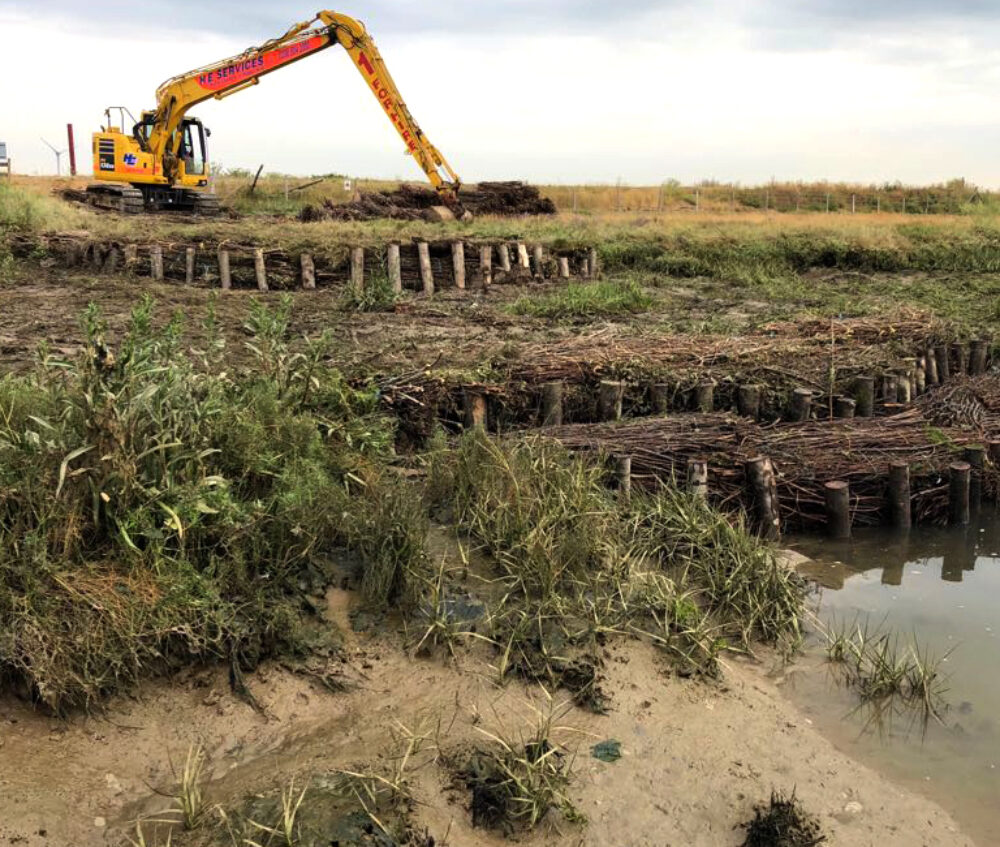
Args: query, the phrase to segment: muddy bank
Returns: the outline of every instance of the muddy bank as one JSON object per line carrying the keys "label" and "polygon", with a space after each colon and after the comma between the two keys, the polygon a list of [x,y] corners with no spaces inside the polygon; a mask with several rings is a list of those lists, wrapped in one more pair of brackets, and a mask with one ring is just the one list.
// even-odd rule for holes
{"label": "muddy bank", "polygon": [[[483,732],[517,732],[549,707],[540,689],[513,684],[499,690],[493,683],[495,673],[472,652],[460,656],[454,668],[437,661],[412,661],[392,644],[349,635],[350,692],[332,696],[277,668],[266,668],[250,682],[264,710],[261,715],[227,695],[225,677],[211,672],[146,685],[137,701],[116,700],[104,714],[57,722],[10,700],[0,701],[0,821],[0,838],[29,846],[119,844],[131,819],[158,814],[169,805],[175,777],[191,744],[203,744],[209,756],[208,802],[232,807],[246,797],[341,768],[357,768],[384,755],[398,726],[426,730],[431,741],[410,774],[417,824],[451,845],[508,843],[499,835],[472,829],[467,795],[456,791],[446,763],[471,744],[482,744]],[[633,642],[606,655],[607,689],[615,693],[609,715],[598,716],[569,707],[559,711],[559,742],[577,753],[571,798],[590,821],[587,827],[566,823],[552,813],[537,832],[519,841],[531,845],[740,845],[745,833],[735,827],[753,817],[753,806],[766,801],[773,789],[796,791],[834,845],[972,846],[951,818],[932,802],[899,788],[840,753],[783,700],[759,668],[740,663],[727,666],[723,684],[707,685],[668,678],[653,649]],[[592,758],[591,747],[609,738],[621,742],[622,759],[610,765]],[[210,843],[207,829],[174,843]]]}

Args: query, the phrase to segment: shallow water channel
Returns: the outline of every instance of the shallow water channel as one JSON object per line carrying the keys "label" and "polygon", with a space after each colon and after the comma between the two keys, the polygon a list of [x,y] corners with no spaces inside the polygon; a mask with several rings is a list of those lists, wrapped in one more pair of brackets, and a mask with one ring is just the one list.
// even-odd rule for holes
{"label": "shallow water channel", "polygon": [[948,680],[942,724],[932,720],[925,726],[919,715],[898,708],[878,718],[869,709],[858,709],[858,696],[843,685],[839,674],[826,661],[826,641],[817,635],[809,638],[805,657],[785,676],[784,687],[789,697],[843,750],[897,781],[936,800],[952,813],[966,832],[984,846],[1000,844],[1000,514],[990,508],[970,528],[918,528],[903,536],[885,531],[860,532],[852,541],[834,543],[824,539],[798,539],[788,546],[813,559],[799,569],[823,585],[818,616],[828,627],[867,621],[896,631],[901,649],[915,642],[944,661],[941,668]]}

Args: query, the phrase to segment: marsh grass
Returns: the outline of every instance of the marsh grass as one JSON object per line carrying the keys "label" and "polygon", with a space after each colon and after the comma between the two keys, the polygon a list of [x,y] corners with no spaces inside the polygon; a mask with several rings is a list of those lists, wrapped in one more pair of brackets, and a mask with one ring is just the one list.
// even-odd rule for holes
{"label": "marsh grass", "polygon": [[459,768],[457,776],[471,793],[473,825],[487,829],[501,829],[509,835],[536,827],[553,808],[571,823],[585,823],[586,819],[568,796],[568,787],[572,779],[575,756],[556,739],[571,729],[558,724],[568,711],[568,705],[558,706],[550,697],[544,710],[537,709],[533,720],[518,731],[477,729],[489,743],[485,748],[477,749]]}
{"label": "marsh grass", "polygon": [[949,656],[938,658],[919,646],[915,637],[905,641],[899,634],[885,628],[884,622],[874,626],[869,619],[856,618],[851,623],[832,621],[829,627],[824,629],[829,660],[840,669],[848,685],[857,692],[861,707],[870,710],[872,722],[881,723],[898,705],[918,716],[924,727],[932,719],[940,723],[946,704],[947,683],[942,674],[942,664]]}
{"label": "marsh grass", "polygon": [[600,687],[600,649],[611,639],[625,635],[643,635],[662,647],[678,671],[686,675],[715,675],[721,650],[750,650],[760,640],[792,651],[798,646],[806,586],[778,561],[772,549],[746,532],[738,520],[719,513],[700,500],[667,487],[656,495],[637,494],[627,503],[606,488],[602,466],[570,455],[559,445],[542,437],[497,441],[476,430],[464,436],[456,449],[440,451],[432,460],[428,491],[435,509],[445,508],[457,529],[483,546],[497,569],[486,629],[497,648],[497,676],[501,680],[511,673],[572,691],[580,704],[601,712],[606,702]]}
{"label": "marsh grass", "polygon": [[630,315],[648,311],[656,301],[633,279],[613,281],[579,284],[573,282],[550,293],[524,295],[508,307],[509,311],[518,315],[550,319],[591,318]]}
{"label": "marsh grass", "polygon": [[0,381],[0,679],[19,681],[52,709],[91,704],[106,693],[129,687],[141,676],[195,662],[228,661],[238,676],[266,656],[303,650],[303,595],[323,590],[331,564],[346,548],[362,558],[374,602],[393,602],[405,594],[405,574],[424,561],[420,497],[382,469],[393,443],[393,424],[378,412],[376,392],[348,387],[342,376],[322,363],[324,344],[306,345],[306,353],[292,353],[288,347],[286,303],[273,312],[259,305],[248,323],[248,345],[256,365],[248,374],[231,374],[203,353],[201,358],[181,349],[179,317],[154,331],[151,302],[136,307],[125,335],[113,345],[100,312],[92,308],[83,318],[87,352],[72,362],[44,355],[33,374]]}

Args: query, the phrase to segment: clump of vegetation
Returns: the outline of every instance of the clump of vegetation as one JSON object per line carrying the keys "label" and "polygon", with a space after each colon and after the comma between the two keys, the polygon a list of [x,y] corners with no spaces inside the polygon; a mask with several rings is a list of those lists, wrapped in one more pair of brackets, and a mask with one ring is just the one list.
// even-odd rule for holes
{"label": "clump of vegetation", "polygon": [[6,180],[0,183],[0,234],[8,232],[30,232],[48,229],[70,228],[80,223],[84,216],[81,211],[57,200],[34,191],[9,184]]}
{"label": "clump of vegetation", "polygon": [[508,835],[536,827],[552,809],[558,810],[566,820],[581,824],[586,820],[568,796],[567,789],[572,777],[573,758],[554,741],[556,731],[554,711],[550,710],[539,721],[528,738],[511,738],[499,733],[482,732],[491,742],[487,749],[477,750],[467,759],[457,773],[458,780],[470,791],[473,826],[488,829],[501,829]]}
{"label": "clump of vegetation", "polygon": [[[287,329],[287,303],[273,313],[258,305],[248,326],[254,370],[234,376],[206,358],[201,361],[181,350],[179,317],[160,330],[152,329],[152,304],[146,301],[134,310],[128,332],[115,348],[109,345],[102,316],[92,308],[85,318],[86,353],[73,363],[44,354],[34,374],[0,381],[0,678],[17,681],[53,709],[82,704],[131,684],[140,676],[196,661],[227,660],[237,678],[269,654],[300,651],[306,594],[323,591],[332,563],[345,547],[362,556],[372,601],[385,602],[404,592],[405,575],[424,562],[420,524],[404,524],[416,511],[405,507],[406,494],[380,468],[393,440],[391,423],[376,412],[375,393],[349,388],[339,374],[322,365],[322,344],[308,345],[305,353],[291,354],[282,335]],[[378,548],[368,536],[378,531]]]}
{"label": "clump of vegetation", "polygon": [[343,297],[343,306],[346,311],[367,312],[383,312],[392,310],[398,299],[398,295],[393,287],[386,268],[382,266],[369,272],[365,281],[360,287],[351,284],[347,284]]}
{"label": "clump of vegetation", "polygon": [[945,658],[936,658],[915,643],[903,644],[898,634],[885,630],[880,626],[872,626],[869,620],[835,624],[826,632],[828,658],[842,670],[849,685],[857,691],[863,706],[874,708],[873,719],[880,720],[889,708],[898,703],[909,709],[915,709],[925,724],[932,718],[940,722],[947,688],[940,668]]}
{"label": "clump of vegetation", "polygon": [[634,501],[633,514],[636,535],[647,549],[654,552],[661,565],[675,575],[675,579],[692,590],[700,603],[723,625],[723,630],[745,649],[756,641],[784,646],[789,651],[797,648],[801,640],[801,624],[807,590],[806,583],[778,560],[774,549],[749,532],[742,515],[724,515],[701,498],[666,486],[652,496],[640,496]]}
{"label": "clump of vegetation", "polygon": [[648,311],[655,301],[636,281],[624,280],[581,284],[572,282],[556,291],[539,295],[524,295],[509,307],[513,314],[552,319],[607,317],[634,314]]}
{"label": "clump of vegetation", "polygon": [[744,650],[758,639],[791,647],[797,643],[806,587],[777,562],[772,549],[697,498],[668,489],[657,495],[637,495],[629,502],[607,488],[601,466],[570,455],[556,442],[538,438],[502,442],[477,431],[467,434],[456,450],[437,454],[429,480],[432,503],[459,528],[481,544],[496,565],[500,597],[491,602],[486,627],[499,652],[498,676],[513,673],[572,691],[578,703],[600,712],[606,705],[600,686],[600,648],[611,638],[630,634],[649,636],[662,647],[682,674],[714,675],[719,653],[733,640]]}
{"label": "clump of vegetation", "polygon": [[787,797],[780,792],[773,792],[769,804],[755,807],[753,819],[742,827],[748,831],[743,847],[814,847],[827,841],[826,836],[822,834],[818,819],[804,810],[793,791],[791,795]]}

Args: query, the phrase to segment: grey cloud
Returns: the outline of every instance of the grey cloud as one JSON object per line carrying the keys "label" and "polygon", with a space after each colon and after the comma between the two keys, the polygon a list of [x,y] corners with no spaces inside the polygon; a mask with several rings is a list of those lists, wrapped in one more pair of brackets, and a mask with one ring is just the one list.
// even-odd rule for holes
{"label": "grey cloud", "polygon": [[[977,41],[1000,27],[1000,5],[994,0],[839,0],[814,0],[806,4],[795,0],[770,0],[739,14],[740,21],[750,33],[752,42],[769,49],[788,50],[812,50],[854,44],[869,38],[910,38],[933,29],[933,34],[961,34]],[[932,51],[936,46],[928,42],[927,48]]]}
{"label": "grey cloud", "polygon": [[[614,30],[647,16],[693,5],[696,0],[590,0],[496,0],[489,4],[467,0],[371,0],[360,6],[333,4],[335,10],[364,20],[374,34],[436,31],[480,34],[509,33],[520,34]],[[275,36],[296,20],[307,19],[320,3],[292,8],[292,4],[239,0],[177,0],[161,3],[136,3],[132,0],[96,0],[83,6],[76,0],[52,0],[46,3],[46,19],[62,17],[86,26],[116,27],[123,29],[156,26],[169,30],[199,30],[259,38]],[[37,15],[37,4],[23,0],[0,0],[0,10]]]}

